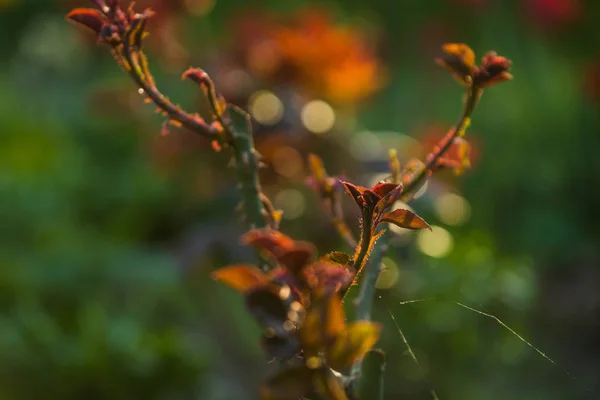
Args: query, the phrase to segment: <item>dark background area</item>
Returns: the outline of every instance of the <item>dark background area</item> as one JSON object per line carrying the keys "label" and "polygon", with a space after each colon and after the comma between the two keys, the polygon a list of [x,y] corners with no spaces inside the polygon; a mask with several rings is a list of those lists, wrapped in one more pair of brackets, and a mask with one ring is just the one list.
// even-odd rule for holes
{"label": "dark background area", "polygon": [[[385,325],[379,345],[387,352],[386,399],[428,399],[432,387],[442,399],[600,399],[600,243],[597,208],[600,201],[600,3],[592,0],[525,0],[333,1],[143,0],[137,7],[151,6],[158,14],[150,24],[147,51],[159,88],[187,109],[205,110],[201,92],[178,76],[190,65],[205,67],[227,98],[251,111],[255,118],[257,144],[268,166],[262,173],[264,190],[285,213],[282,232],[317,244],[321,252],[349,249],[338,239],[315,196],[305,185],[307,153],[313,152],[324,158],[329,171],[366,185],[385,177],[387,148],[397,148],[403,161],[422,155],[451,127],[461,111],[461,87],[433,62],[443,42],[468,42],[479,58],[492,49],[512,60],[514,80],[486,90],[467,136],[474,147],[473,168],[460,177],[440,173],[411,206],[435,228],[433,234],[398,233],[386,260],[375,317]],[[143,99],[103,46],[96,46],[93,35],[63,20],[70,8],[89,6],[85,0],[0,0],[0,399],[178,399],[235,400],[253,399],[267,367],[258,343],[258,330],[237,293],[210,280],[210,272],[227,264],[252,259],[238,239],[244,228],[234,209],[239,199],[226,153],[214,153],[207,142],[181,129],[161,136],[161,119]],[[550,362],[493,319],[458,306],[455,301],[496,316],[556,362]],[[419,369],[409,357],[387,309],[395,316],[421,363]],[[357,231],[355,206],[346,200],[348,223]],[[403,300],[436,298],[406,305]]]}

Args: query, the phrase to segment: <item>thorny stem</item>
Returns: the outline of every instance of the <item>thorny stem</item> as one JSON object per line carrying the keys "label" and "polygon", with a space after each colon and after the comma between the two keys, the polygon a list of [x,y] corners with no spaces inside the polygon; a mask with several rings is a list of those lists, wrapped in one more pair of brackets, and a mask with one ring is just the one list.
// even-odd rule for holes
{"label": "thorny stem", "polygon": [[[449,134],[442,138],[436,147],[427,157],[425,167],[414,176],[409,183],[405,183],[401,200],[408,201],[414,192],[435,167],[438,161],[450,148],[454,139],[460,135],[464,130],[469,122],[472,113],[483,91],[472,84],[466,94],[463,111],[459,120],[455,127]],[[360,292],[356,302],[357,311],[356,320],[370,320],[372,308],[374,301],[376,288],[375,286],[380,270],[382,260],[389,246],[390,232],[386,231],[382,236],[372,251],[370,259],[365,261],[366,265],[364,266],[365,276],[360,287]],[[362,361],[358,361],[352,368],[353,374],[360,374]],[[366,249],[368,245],[361,240],[361,247]],[[363,377],[359,377],[359,384]],[[359,255],[365,252],[361,250]]]}
{"label": "thorny stem", "polygon": [[[261,193],[258,175],[258,159],[253,143],[253,139],[247,121],[237,127],[234,120],[225,121],[220,113],[215,113],[225,132],[225,139],[221,136],[219,131],[211,125],[206,124],[199,115],[191,115],[174,104],[157,89],[148,73],[138,62],[137,58],[141,58],[145,61],[145,57],[141,51],[135,49],[137,57],[135,57],[131,47],[124,41],[122,49],[113,46],[113,51],[118,60],[123,56],[125,63],[125,68],[133,80],[158,107],[165,112],[170,120],[174,120],[196,133],[214,140],[225,140],[232,146],[235,160],[235,166],[241,192],[244,215],[248,229],[265,227],[267,223],[262,211]],[[211,104],[213,108],[217,105]]]}
{"label": "thorny stem", "polygon": [[[364,267],[367,262],[368,258],[371,248],[373,239],[372,234],[372,230],[371,226],[372,222],[370,217],[365,210],[363,213],[362,220],[361,235],[360,240],[356,248],[355,256],[353,258],[354,267],[356,274],[354,281],[357,282],[358,278]],[[344,293],[347,294],[348,292]]]}
{"label": "thorny stem", "polygon": [[468,90],[462,114],[454,129],[447,135],[442,138],[434,150],[427,157],[425,167],[418,172],[410,182],[404,184],[404,188],[401,200],[408,201],[413,193],[419,188],[423,181],[431,172],[435,167],[438,161],[450,148],[455,138],[459,136],[466,127],[475,108],[482,94],[482,90],[473,85]]}
{"label": "thorny stem", "polygon": [[[180,122],[182,125],[196,133],[211,139],[218,139],[218,134],[217,129],[213,130],[197,115],[192,116],[170,101],[167,97],[162,94],[143,72],[140,66],[133,56],[131,50],[127,45],[123,44],[122,52],[118,46],[113,46],[113,53],[118,62],[122,56],[127,63],[123,66],[136,84],[155,104],[159,108],[166,113],[168,118]],[[143,53],[137,52],[144,58]]]}
{"label": "thorny stem", "polygon": [[365,355],[360,374],[365,378],[359,380],[357,386],[356,391],[360,400],[366,399],[377,400],[384,400],[384,382],[385,360],[385,354],[380,350],[371,350]]}

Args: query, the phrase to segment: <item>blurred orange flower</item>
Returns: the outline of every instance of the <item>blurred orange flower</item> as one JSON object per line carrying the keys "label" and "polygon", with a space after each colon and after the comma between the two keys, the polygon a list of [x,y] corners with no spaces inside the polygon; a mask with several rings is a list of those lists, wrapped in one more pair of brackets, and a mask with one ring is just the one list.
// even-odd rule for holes
{"label": "blurred orange flower", "polygon": [[254,12],[234,21],[235,41],[245,63],[250,72],[266,79],[281,79],[298,85],[314,96],[318,96],[334,102],[351,103],[361,100],[372,94],[384,84],[384,70],[373,49],[374,45],[364,33],[355,28],[336,24],[328,13],[321,9],[311,8],[297,12],[292,20],[278,20],[265,13]]}
{"label": "blurred orange flower", "polygon": [[294,26],[282,26],[276,33],[276,39],[283,58],[313,90],[334,101],[345,102],[353,102],[366,97],[374,92],[382,86],[384,82],[382,66],[373,53],[362,32],[343,26],[336,26],[325,11],[312,9],[300,13]]}

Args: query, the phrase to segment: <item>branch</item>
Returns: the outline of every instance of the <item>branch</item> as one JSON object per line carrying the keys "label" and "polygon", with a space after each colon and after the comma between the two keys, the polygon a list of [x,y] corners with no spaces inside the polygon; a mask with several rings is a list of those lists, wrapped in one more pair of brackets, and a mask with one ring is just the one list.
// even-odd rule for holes
{"label": "branch", "polygon": [[265,227],[270,223],[272,227],[278,223],[278,217],[270,214],[263,204],[264,196],[261,192],[258,176],[258,155],[254,148],[249,115],[232,105],[227,105],[223,99],[217,96],[211,79],[203,70],[191,69],[185,72],[182,78],[189,78],[200,84],[208,98],[213,114],[213,121],[208,123],[196,113],[190,114],[172,102],[158,90],[149,69],[147,59],[141,49],[146,34],[145,27],[147,20],[155,14],[148,9],[141,13],[135,13],[132,2],[128,9],[122,9],[118,1],[93,0],[95,9],[77,8],[67,15],[68,19],[96,32],[99,42],[109,44],[116,60],[127,72],[139,89],[139,93],[144,95],[158,107],[157,111],[167,117],[165,124],[184,126],[194,132],[211,140],[215,149],[232,147],[235,163],[235,167],[242,197],[242,207],[248,229],[261,228]]}
{"label": "branch", "polygon": [[[449,150],[455,138],[463,135],[466,128],[470,122],[470,117],[482,93],[481,89],[471,86],[467,91],[462,114],[456,126],[447,135],[443,137],[434,149],[427,157],[425,167],[411,177],[409,181],[405,183],[401,198],[404,202],[409,200],[414,192],[419,188],[423,181],[435,168],[439,159]],[[370,320],[376,289],[375,285],[381,268],[381,262],[387,251],[391,234],[388,230],[382,235],[377,244],[373,249],[370,257],[366,262],[364,276],[356,303],[357,311],[356,320]],[[359,388],[373,385],[369,381],[373,377],[360,375],[358,379]],[[361,360],[352,367],[353,374],[359,375],[363,369]],[[358,397],[362,400],[372,397]]]}
{"label": "branch", "polygon": [[358,379],[356,391],[360,400],[366,399],[379,400],[384,400],[384,383],[385,361],[385,354],[380,350],[370,350],[364,358],[360,371],[360,379]]}

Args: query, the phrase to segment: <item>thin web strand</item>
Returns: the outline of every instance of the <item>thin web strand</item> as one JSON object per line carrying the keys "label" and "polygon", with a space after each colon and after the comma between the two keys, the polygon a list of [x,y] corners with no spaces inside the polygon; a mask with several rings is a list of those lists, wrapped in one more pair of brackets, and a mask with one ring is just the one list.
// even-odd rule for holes
{"label": "thin web strand", "polygon": [[[574,380],[577,380],[571,373],[564,369],[559,367],[555,361],[519,334],[500,319],[493,315],[466,305],[457,301],[447,300],[449,302],[473,312],[495,320],[500,325],[506,329],[528,346],[552,364],[559,368],[569,377]],[[399,302],[401,305],[418,303],[422,302],[440,300],[432,296],[431,298],[427,298],[403,301]],[[589,387],[586,392],[590,393],[593,391]]]}
{"label": "thin web strand", "polygon": [[[394,316],[386,302],[383,300],[382,295],[378,297],[383,301],[387,311],[391,318],[401,337],[403,342],[407,349],[407,351],[411,358],[418,367],[420,372],[422,372],[422,368],[412,348]],[[432,396],[433,400],[439,400],[437,394],[434,389],[429,389]],[[417,302],[431,299],[422,299],[420,300],[413,300],[408,302],[407,304],[413,302]]]}

